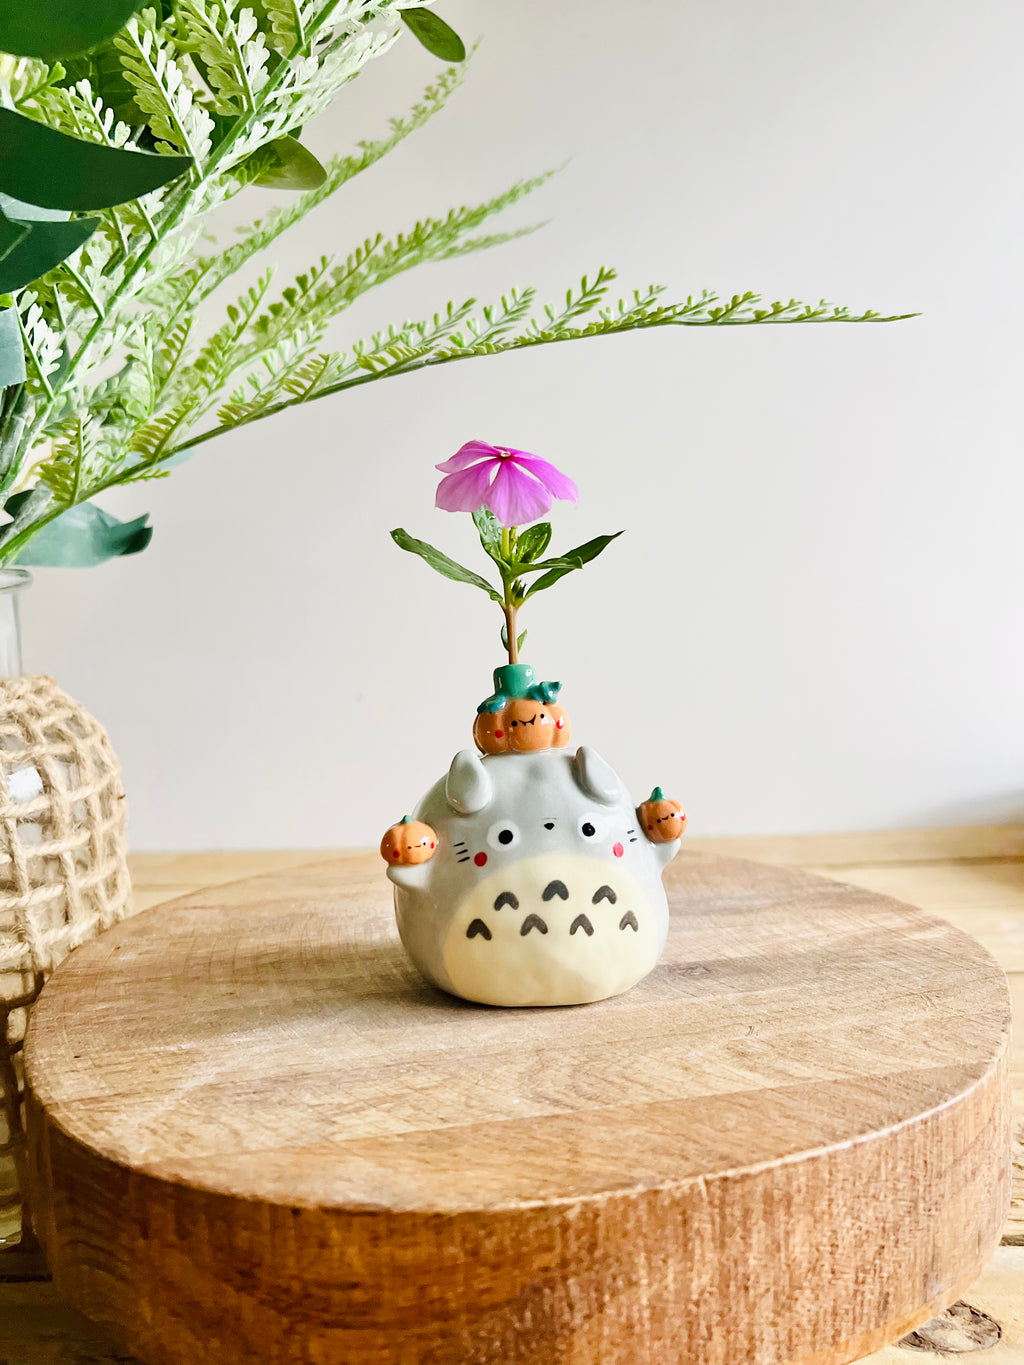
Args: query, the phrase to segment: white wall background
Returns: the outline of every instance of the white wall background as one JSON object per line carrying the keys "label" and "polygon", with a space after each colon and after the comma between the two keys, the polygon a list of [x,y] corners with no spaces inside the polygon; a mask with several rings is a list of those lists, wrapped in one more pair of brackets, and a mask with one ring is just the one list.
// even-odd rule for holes
{"label": "white wall background", "polygon": [[[1021,452],[1023,6],[1011,0],[862,0],[854,6],[807,0],[560,0],[444,0],[441,10],[467,39],[483,37],[464,89],[432,125],[318,211],[277,253],[281,273],[362,238],[494,193],[513,180],[572,158],[563,174],[508,221],[554,220],[533,238],[392,282],[345,317],[338,342],[446,302],[532,281],[552,295],[597,263],[616,263],[626,284],[664,281],[675,298],[708,286],[925,314],[900,325],[656,331],[456,365],[359,389],[209,444],[168,481],[134,489],[107,504],[123,515],[151,510],[157,534],[146,554],[89,572],[39,570],[25,618],[26,666],[53,674],[106,721],[123,761],[137,849],[373,844],[463,746],[496,656],[497,609],[393,547],[386,532],[398,523],[460,555],[473,555],[468,519],[433,511],[434,465],[473,435],[542,452],[578,479],[581,506],[557,511],[556,544],[628,527],[604,559],[530,605],[528,657],[546,677],[562,677],[577,736],[597,745],[641,795],[656,780],[689,803],[694,833],[813,831],[1019,818],[1024,812],[1024,728],[1021,724],[1024,462]],[[356,82],[308,135],[322,155],[377,133],[437,72],[437,63],[408,38]],[[252,191],[254,215],[273,202]]]}

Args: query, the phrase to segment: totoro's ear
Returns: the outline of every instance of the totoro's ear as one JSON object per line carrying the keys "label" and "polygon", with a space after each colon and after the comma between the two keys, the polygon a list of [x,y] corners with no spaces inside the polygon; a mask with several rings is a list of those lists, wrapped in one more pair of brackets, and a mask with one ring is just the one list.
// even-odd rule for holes
{"label": "totoro's ear", "polygon": [[582,745],[577,751],[573,759],[573,773],[578,786],[586,793],[602,804],[609,805],[615,804],[623,795],[623,787],[618,777],[607,763],[593,749]]}
{"label": "totoro's ear", "polygon": [[480,756],[475,750],[466,749],[457,753],[451,764],[445,783],[445,794],[450,805],[459,814],[467,815],[482,811],[493,799],[492,782]]}

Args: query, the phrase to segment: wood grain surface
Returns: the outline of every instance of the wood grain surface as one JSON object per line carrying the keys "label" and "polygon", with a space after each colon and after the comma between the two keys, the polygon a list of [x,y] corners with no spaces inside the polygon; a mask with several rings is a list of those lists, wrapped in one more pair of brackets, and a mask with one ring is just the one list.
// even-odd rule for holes
{"label": "wood grain surface", "polygon": [[1009,1006],[1004,977],[985,951],[952,927],[884,897],[784,869],[689,854],[668,875],[674,925],[662,967],[628,996],[575,1010],[496,1011],[463,1004],[426,987],[403,959],[375,860],[366,854],[202,893],[134,919],[79,950],[54,975],[37,1008],[27,1055],[33,1113],[33,1189],[39,1226],[59,1290],[93,1318],[118,1324],[120,1344],[153,1365],[191,1360],[369,1362],[734,1365],[785,1361],[824,1365],[862,1357],[943,1308],[977,1275],[999,1237],[1008,1195],[1006,1073]]}

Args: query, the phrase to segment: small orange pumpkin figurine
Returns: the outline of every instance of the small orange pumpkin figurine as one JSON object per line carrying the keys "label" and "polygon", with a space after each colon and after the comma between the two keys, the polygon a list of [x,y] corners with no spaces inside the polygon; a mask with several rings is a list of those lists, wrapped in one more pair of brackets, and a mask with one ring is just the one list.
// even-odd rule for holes
{"label": "small orange pumpkin figurine", "polygon": [[509,752],[534,752],[567,746],[570,735],[569,717],[561,706],[527,698],[514,698],[499,710],[478,712],[474,722],[473,735],[477,747],[485,754],[496,754]]}
{"label": "small orange pumpkin figurine", "polygon": [[404,866],[421,864],[433,857],[437,844],[437,835],[430,826],[422,822],[411,820],[407,814],[401,822],[390,827],[381,841],[380,854],[389,865]]}
{"label": "small orange pumpkin figurine", "polygon": [[665,797],[660,787],[655,787],[650,798],[637,808],[637,815],[648,838],[655,843],[669,842],[680,838],[687,826],[687,816],[679,802]]}

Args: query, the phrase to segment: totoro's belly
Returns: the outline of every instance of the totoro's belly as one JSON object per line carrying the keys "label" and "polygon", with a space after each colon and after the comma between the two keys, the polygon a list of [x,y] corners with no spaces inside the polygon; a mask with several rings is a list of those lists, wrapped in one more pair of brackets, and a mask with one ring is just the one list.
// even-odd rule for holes
{"label": "totoro's belly", "polygon": [[658,910],[643,887],[622,868],[598,859],[559,854],[522,860],[479,882],[455,912],[444,944],[442,961],[456,993],[468,999],[499,1006],[586,1004],[627,990],[650,972],[658,959],[662,941]]}

